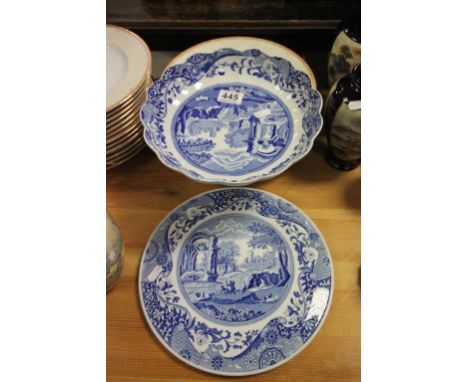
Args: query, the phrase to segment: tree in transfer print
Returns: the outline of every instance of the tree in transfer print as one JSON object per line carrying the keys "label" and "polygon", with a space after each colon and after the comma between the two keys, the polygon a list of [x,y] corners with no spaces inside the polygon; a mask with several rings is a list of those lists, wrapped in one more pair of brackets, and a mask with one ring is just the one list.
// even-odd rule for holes
{"label": "tree in transfer print", "polygon": [[290,278],[290,275],[287,269],[287,265],[288,259],[285,246],[278,234],[269,226],[259,222],[255,222],[248,227],[250,232],[254,234],[248,243],[250,247],[266,249],[269,247],[273,249],[275,253],[277,253],[280,265],[279,274],[279,280],[276,286],[284,286]]}
{"label": "tree in transfer print", "polygon": [[219,251],[217,264],[224,266],[224,273],[230,271],[232,272],[237,270],[236,258],[240,255],[240,250],[234,241],[230,240],[220,242],[219,247]]}

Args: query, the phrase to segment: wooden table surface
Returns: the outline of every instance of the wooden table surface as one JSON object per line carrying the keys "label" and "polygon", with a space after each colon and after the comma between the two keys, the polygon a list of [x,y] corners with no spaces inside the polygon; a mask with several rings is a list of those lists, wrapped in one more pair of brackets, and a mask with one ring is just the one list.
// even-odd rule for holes
{"label": "wooden table surface", "polygon": [[[321,135],[310,154],[278,177],[251,185],[256,188],[272,192],[285,198],[301,208],[317,225],[327,241],[334,264],[335,284],[332,305],[324,325],[311,344],[292,360],[267,373],[241,378],[246,381],[360,381],[360,168],[350,172],[340,172],[328,166],[323,155],[325,145]],[[123,236],[125,249],[125,262],[122,274],[116,286],[107,295],[107,381],[202,381],[223,380],[221,376],[211,375],[186,365],[168,352],[153,335],[146,322],[139,303],[137,277],[139,262],[146,243],[153,230],[168,212],[192,196],[221,186],[199,184],[163,166],[147,147],[142,152],[125,164],[107,172],[107,208],[119,225]]]}

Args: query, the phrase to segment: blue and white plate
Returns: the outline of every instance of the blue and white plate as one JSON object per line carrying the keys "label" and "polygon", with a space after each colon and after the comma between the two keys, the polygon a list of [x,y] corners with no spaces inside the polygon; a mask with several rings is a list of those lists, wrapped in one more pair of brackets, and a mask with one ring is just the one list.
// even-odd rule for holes
{"label": "blue and white plate", "polygon": [[185,202],[169,214],[154,231],[145,249],[140,265],[139,290],[142,307],[151,329],[164,346],[178,358],[198,369],[221,375],[240,376],[265,372],[282,364],[300,352],[314,337],[325,319],[331,302],[333,287],[333,273],[330,255],[324,239],[312,221],[294,205],[272,193],[246,188],[227,188],[204,193]]}
{"label": "blue and white plate", "polygon": [[309,152],[322,126],[320,111],[322,104],[321,96],[315,88],[315,83],[309,67],[287,48],[266,40],[236,37],[216,40],[198,45],[179,56],[167,67],[162,76],[148,89],[147,100],[141,111],[141,119],[145,128],[144,135],[146,142],[155,152],[164,164],[200,182],[230,185],[245,185],[278,175]]}

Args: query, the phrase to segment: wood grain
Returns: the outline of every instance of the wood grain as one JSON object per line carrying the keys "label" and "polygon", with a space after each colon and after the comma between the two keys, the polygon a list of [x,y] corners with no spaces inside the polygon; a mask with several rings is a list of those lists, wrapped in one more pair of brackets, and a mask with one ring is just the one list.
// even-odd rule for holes
{"label": "wood grain", "polygon": [[[267,373],[241,378],[246,381],[336,381],[351,382],[360,380],[360,168],[350,172],[340,172],[329,167],[323,158],[324,143],[322,135],[310,154],[279,177],[258,183],[251,186],[278,194],[295,204],[311,217],[323,234],[329,247],[334,265],[335,281],[333,302],[328,316],[318,335],[307,348],[289,362]],[[107,172],[107,207],[121,228],[125,247],[125,264],[119,282],[107,296],[107,381],[211,381],[224,379],[219,376],[210,375],[184,364],[169,353],[155,338],[147,325],[140,307],[137,285],[137,275],[140,258],[150,234],[169,211],[196,194],[219,187],[197,183],[163,166],[149,149],[145,149],[128,163]]]}

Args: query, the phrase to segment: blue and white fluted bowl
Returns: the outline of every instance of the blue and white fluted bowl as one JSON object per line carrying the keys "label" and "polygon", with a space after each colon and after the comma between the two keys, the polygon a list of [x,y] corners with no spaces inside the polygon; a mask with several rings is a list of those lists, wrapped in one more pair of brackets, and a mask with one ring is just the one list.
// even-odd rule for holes
{"label": "blue and white fluted bowl", "polygon": [[140,111],[145,140],[165,165],[199,182],[241,186],[276,176],[306,155],[310,150],[323,122],[320,114],[322,99],[315,87],[315,80],[311,71],[301,59],[287,48],[267,40],[236,37],[209,41],[196,46],[181,54],[167,67],[159,80],[155,81],[148,90],[146,102]]}

